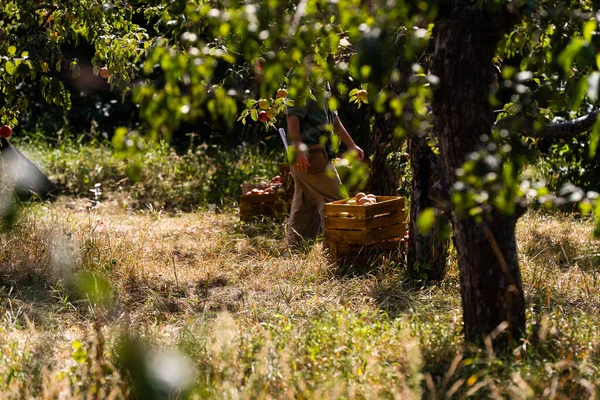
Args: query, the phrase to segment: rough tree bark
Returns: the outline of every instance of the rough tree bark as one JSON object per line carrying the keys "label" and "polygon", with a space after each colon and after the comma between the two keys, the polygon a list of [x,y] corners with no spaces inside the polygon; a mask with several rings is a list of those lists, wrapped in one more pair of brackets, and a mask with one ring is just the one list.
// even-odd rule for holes
{"label": "rough tree bark", "polygon": [[496,128],[501,129],[505,128],[518,131],[524,136],[533,138],[556,139],[572,137],[591,130],[596,122],[599,114],[600,110],[594,110],[588,114],[570,121],[551,123],[538,130],[534,129],[533,124],[529,121],[523,121],[520,116],[508,117],[502,119],[496,122]]}
{"label": "rough tree bark", "polygon": [[447,221],[446,215],[441,212],[426,236],[419,229],[416,222],[424,209],[436,207],[431,195],[431,190],[435,182],[441,180],[441,173],[439,159],[433,152],[427,143],[426,138],[411,134],[409,138],[409,153],[412,171],[411,194],[408,253],[407,260],[409,273],[416,278],[424,278],[430,281],[436,281],[441,280],[445,277],[447,266],[448,251],[451,239],[443,235],[442,227]]}
{"label": "rough tree bark", "polygon": [[[508,13],[488,12],[475,6],[469,7],[470,2],[457,0],[440,12],[433,34],[434,48],[432,73],[440,78],[440,83],[434,90],[433,104],[434,124],[440,147],[440,157],[447,191],[456,182],[456,170],[461,167],[470,153],[478,149],[482,133],[490,135],[493,124],[493,112],[488,101],[492,76],[492,59],[498,43],[502,36],[516,21]],[[452,221],[459,261],[465,339],[479,343],[499,327],[506,328],[495,344],[504,345],[521,337],[525,327],[525,305],[518,262],[515,229],[517,216],[494,213],[486,223],[478,224],[468,216],[452,211]]]}
{"label": "rough tree bark", "polygon": [[394,129],[397,122],[389,113],[384,115],[377,115],[373,125],[373,155],[371,163],[370,176],[370,191],[379,195],[396,195],[399,184],[400,177],[396,171],[388,165],[386,161],[387,157],[391,152],[400,150],[394,144]]}

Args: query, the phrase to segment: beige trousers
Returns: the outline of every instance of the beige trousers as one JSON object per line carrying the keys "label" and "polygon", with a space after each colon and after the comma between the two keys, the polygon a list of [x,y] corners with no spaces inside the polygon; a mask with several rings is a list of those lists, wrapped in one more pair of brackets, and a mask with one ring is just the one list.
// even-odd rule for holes
{"label": "beige trousers", "polygon": [[294,179],[294,194],[287,226],[286,237],[286,243],[288,247],[293,249],[298,247],[308,240],[315,239],[324,226],[325,216],[325,203],[342,199],[344,197],[341,193],[341,182],[338,173],[333,165],[330,161],[324,171],[317,173],[305,173],[297,171],[292,165],[291,170],[291,174]]}

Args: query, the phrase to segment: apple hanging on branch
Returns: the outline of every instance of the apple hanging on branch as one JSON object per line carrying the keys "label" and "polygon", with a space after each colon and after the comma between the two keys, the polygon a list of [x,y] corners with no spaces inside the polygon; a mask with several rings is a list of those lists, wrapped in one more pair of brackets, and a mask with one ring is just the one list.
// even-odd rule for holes
{"label": "apple hanging on branch", "polygon": [[246,109],[243,110],[237,120],[245,124],[248,117],[257,122],[263,123],[266,129],[276,128],[277,117],[285,114],[285,107],[294,105],[293,101],[287,98],[287,90],[281,87],[276,93],[276,98],[274,99],[270,98],[250,99],[246,101]]}
{"label": "apple hanging on branch", "polygon": [[285,98],[287,97],[287,90],[283,88],[279,88],[276,95],[276,99]]}
{"label": "apple hanging on branch", "polygon": [[267,122],[269,119],[269,117],[266,111],[263,110],[258,113],[258,121],[263,122]]}
{"label": "apple hanging on branch", "polygon": [[360,108],[363,103],[365,104],[369,104],[368,97],[368,93],[366,89],[361,88],[361,89],[356,88],[352,90],[351,90],[349,94],[350,95],[349,102],[352,102],[359,105],[357,108]]}
{"label": "apple hanging on branch", "polygon": [[12,134],[12,128],[6,125],[0,127],[0,137],[5,138],[9,138]]}
{"label": "apple hanging on branch", "polygon": [[270,104],[268,100],[262,99],[261,98],[258,102],[259,109],[266,110],[270,108]]}
{"label": "apple hanging on branch", "polygon": [[112,75],[107,67],[103,67],[99,69],[99,73],[102,78],[107,79]]}

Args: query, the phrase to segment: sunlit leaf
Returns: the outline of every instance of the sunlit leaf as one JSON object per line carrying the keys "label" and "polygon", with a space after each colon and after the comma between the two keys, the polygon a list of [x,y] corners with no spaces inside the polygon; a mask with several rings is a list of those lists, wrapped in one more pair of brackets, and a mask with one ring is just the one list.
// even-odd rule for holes
{"label": "sunlit leaf", "polygon": [[587,43],[581,38],[577,37],[573,38],[569,44],[560,54],[557,61],[564,71],[569,71],[575,59]]}
{"label": "sunlit leaf", "polygon": [[418,217],[417,222],[417,226],[422,235],[426,236],[429,232],[433,226],[435,222],[435,210],[432,208],[424,209]]}

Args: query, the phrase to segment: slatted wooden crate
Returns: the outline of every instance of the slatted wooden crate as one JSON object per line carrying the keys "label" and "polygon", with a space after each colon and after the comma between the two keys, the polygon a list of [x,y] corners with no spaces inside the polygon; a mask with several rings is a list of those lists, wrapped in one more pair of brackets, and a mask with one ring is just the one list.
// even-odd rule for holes
{"label": "slatted wooden crate", "polygon": [[254,194],[250,195],[242,194],[240,197],[240,218],[242,221],[246,221],[252,218],[264,216],[265,217],[277,217],[282,215],[286,212],[288,207],[278,193],[271,193],[267,194]]}
{"label": "slatted wooden crate", "polygon": [[348,205],[346,199],[325,204],[326,219],[325,224],[325,233],[332,257],[337,261],[345,255],[374,254],[384,250],[396,250],[400,245],[400,241],[405,235],[407,229],[405,207],[405,198],[397,196],[376,196],[377,203],[370,205]]}

